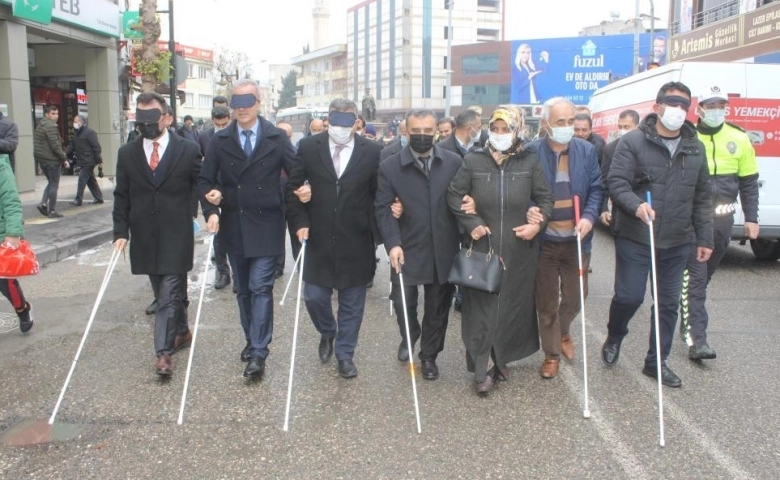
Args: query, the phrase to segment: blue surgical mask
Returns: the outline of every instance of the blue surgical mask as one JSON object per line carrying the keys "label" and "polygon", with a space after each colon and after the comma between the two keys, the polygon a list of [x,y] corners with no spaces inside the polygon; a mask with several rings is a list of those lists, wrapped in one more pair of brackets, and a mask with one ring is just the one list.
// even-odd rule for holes
{"label": "blue surgical mask", "polygon": [[703,122],[707,125],[712,128],[716,128],[722,125],[725,121],[726,112],[725,108],[721,109],[706,109],[708,110],[701,109],[701,118]]}
{"label": "blue surgical mask", "polygon": [[574,134],[574,126],[565,126],[563,127],[551,127],[551,133],[550,138],[556,143],[564,145],[569,143],[572,139]]}

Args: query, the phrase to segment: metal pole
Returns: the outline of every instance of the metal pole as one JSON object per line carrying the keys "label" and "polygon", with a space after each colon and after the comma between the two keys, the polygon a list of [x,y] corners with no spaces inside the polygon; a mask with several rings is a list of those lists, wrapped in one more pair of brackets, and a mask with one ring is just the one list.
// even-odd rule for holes
{"label": "metal pole", "polygon": [[633,70],[633,74],[637,74],[639,71],[640,54],[639,39],[640,17],[640,0],[635,0],[635,14],[634,23],[635,21],[634,37],[633,54],[634,52]]}
{"label": "metal pole", "polygon": [[445,117],[450,117],[451,101],[451,84],[452,70],[451,66],[452,60],[452,13],[454,0],[449,0],[448,5],[448,24],[447,47],[446,83],[445,114],[444,112]]}
{"label": "metal pole", "polygon": [[172,127],[175,127],[177,123],[177,94],[175,68],[175,50],[174,27],[174,0],[168,0],[169,28],[169,43],[168,48],[171,55],[170,58],[170,77],[169,81],[170,95],[170,103],[173,115]]}
{"label": "metal pole", "polygon": [[649,0],[650,2],[651,27],[651,36],[650,47],[651,55],[655,56],[654,55],[654,51],[655,29],[655,23],[654,4],[654,0]]}

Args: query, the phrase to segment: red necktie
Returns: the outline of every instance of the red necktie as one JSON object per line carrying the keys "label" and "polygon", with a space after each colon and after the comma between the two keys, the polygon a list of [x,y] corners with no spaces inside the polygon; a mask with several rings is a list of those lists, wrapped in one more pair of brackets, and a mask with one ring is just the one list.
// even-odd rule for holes
{"label": "red necktie", "polygon": [[151,155],[150,164],[150,168],[151,168],[153,172],[157,167],[159,163],[159,155],[158,151],[159,143],[157,142],[153,142],[153,151]]}

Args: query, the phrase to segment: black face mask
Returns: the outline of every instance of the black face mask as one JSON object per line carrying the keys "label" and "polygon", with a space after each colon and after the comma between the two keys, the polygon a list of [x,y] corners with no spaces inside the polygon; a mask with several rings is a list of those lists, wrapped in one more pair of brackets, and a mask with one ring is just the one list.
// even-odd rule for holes
{"label": "black face mask", "polygon": [[151,124],[138,124],[139,134],[140,132],[141,136],[147,139],[155,139],[161,135],[162,131],[160,128],[158,123],[153,123]]}
{"label": "black face mask", "polygon": [[432,149],[434,139],[434,135],[418,134],[409,134],[409,144],[411,149],[418,153],[426,153]]}

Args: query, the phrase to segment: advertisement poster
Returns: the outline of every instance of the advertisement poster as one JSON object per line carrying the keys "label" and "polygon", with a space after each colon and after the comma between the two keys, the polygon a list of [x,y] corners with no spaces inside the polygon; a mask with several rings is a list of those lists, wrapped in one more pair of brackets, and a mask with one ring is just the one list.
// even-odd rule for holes
{"label": "advertisement poster", "polygon": [[[539,104],[552,97],[562,96],[578,104],[587,104],[592,93],[598,88],[606,85],[613,79],[623,78],[632,74],[634,61],[634,36],[630,34],[609,36],[590,36],[529,40],[517,40],[512,42],[511,102],[515,104]],[[651,49],[651,34],[640,34],[640,64],[643,58],[666,58],[666,35],[656,34],[656,44]]]}

